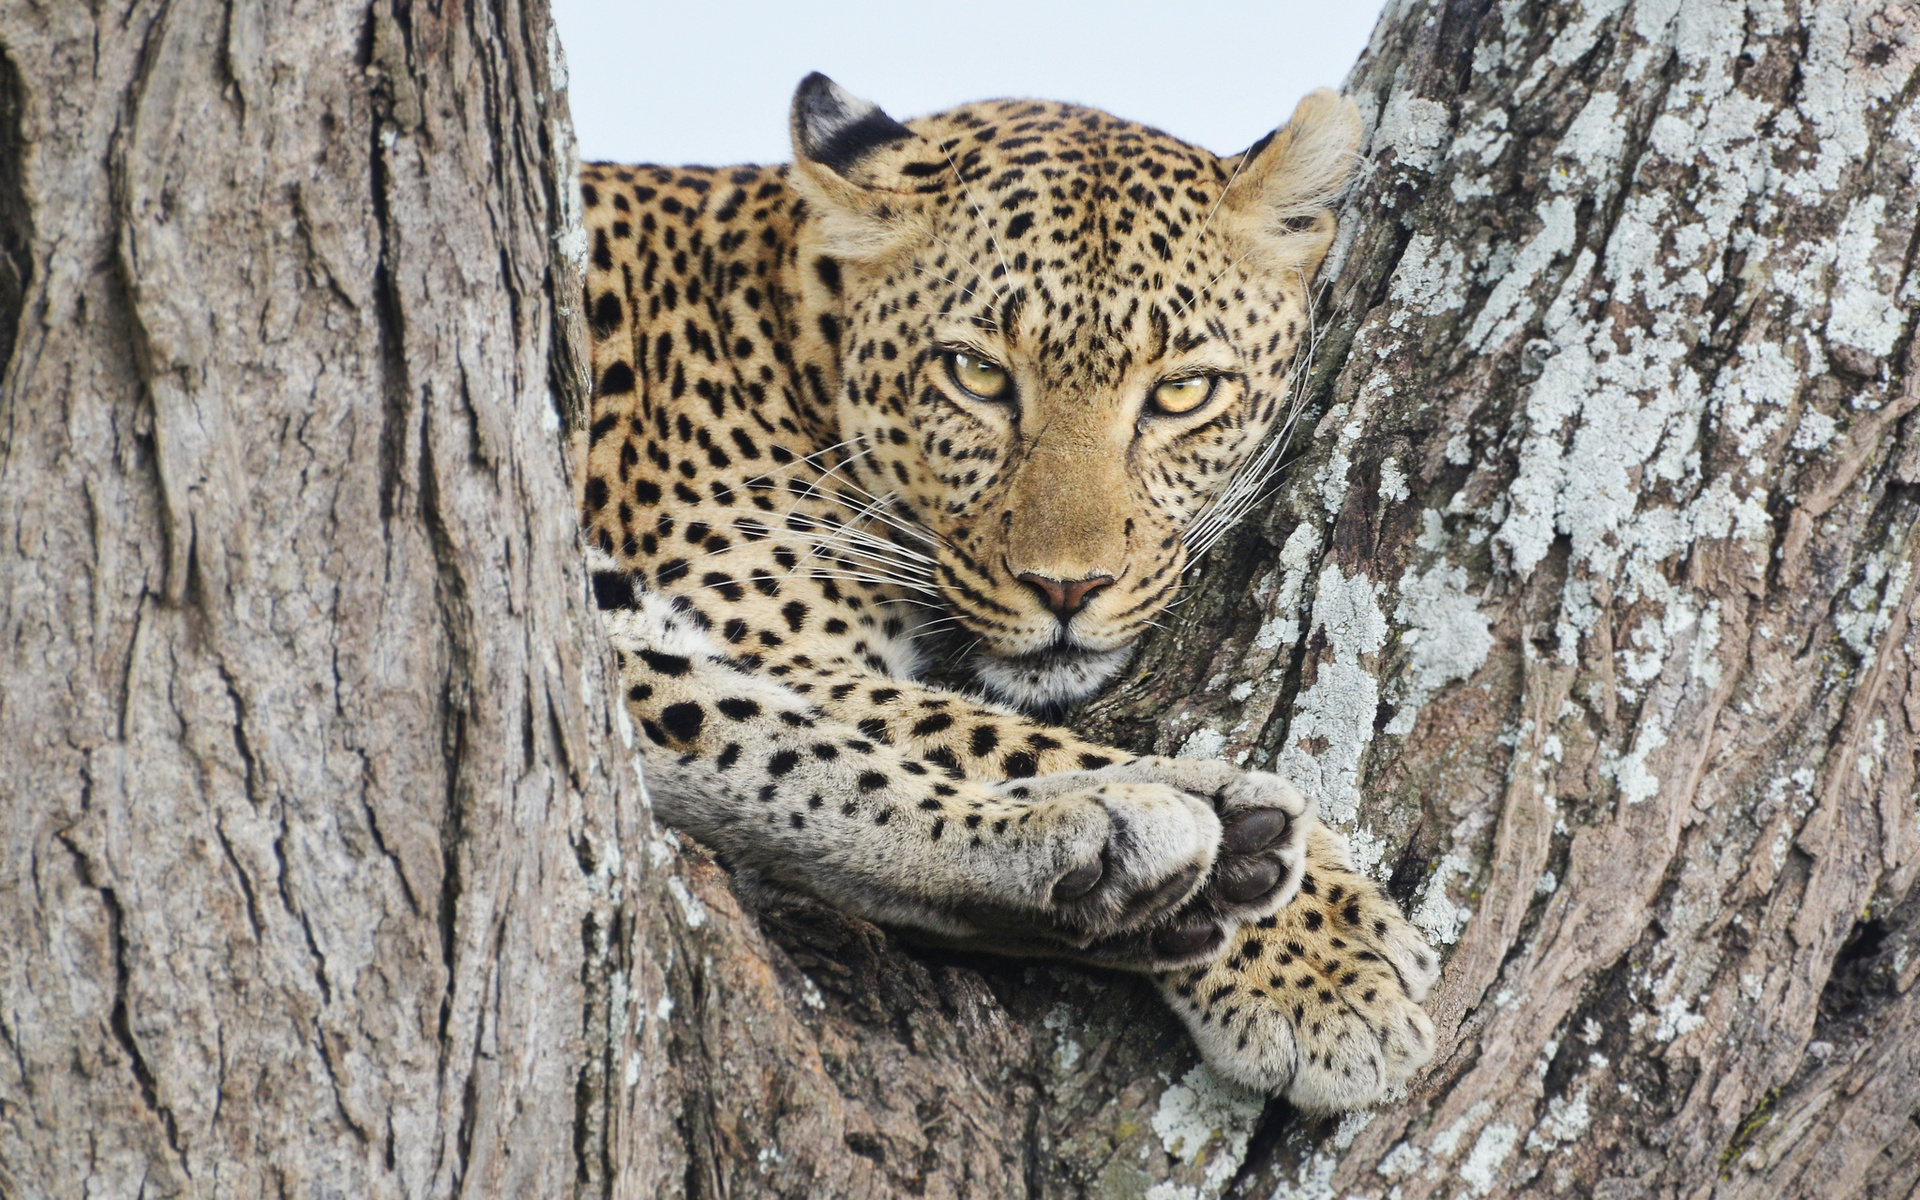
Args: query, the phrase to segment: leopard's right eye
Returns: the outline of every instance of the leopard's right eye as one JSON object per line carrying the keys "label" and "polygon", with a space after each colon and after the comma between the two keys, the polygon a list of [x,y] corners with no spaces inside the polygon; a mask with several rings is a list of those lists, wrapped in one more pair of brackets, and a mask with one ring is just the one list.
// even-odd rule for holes
{"label": "leopard's right eye", "polygon": [[979,355],[967,351],[953,350],[946,355],[947,369],[950,377],[957,386],[975,398],[986,401],[1002,401],[1010,398],[1012,390],[1011,376],[1005,368]]}

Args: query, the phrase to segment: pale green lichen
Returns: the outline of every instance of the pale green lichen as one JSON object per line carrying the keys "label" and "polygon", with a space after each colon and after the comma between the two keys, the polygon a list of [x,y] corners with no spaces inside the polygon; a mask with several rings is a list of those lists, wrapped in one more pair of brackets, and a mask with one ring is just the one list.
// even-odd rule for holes
{"label": "pale green lichen", "polygon": [[[1361,757],[1372,739],[1379,698],[1378,683],[1373,672],[1361,663],[1361,656],[1376,653],[1385,643],[1388,627],[1378,599],[1379,586],[1364,575],[1347,576],[1337,564],[1328,563],[1318,578],[1311,631],[1324,631],[1330,655],[1319,665],[1315,681],[1297,697],[1286,745],[1277,757],[1273,769],[1320,799],[1322,819],[1339,828],[1350,825],[1358,814]],[[1317,751],[1308,747],[1317,741],[1323,745]]]}
{"label": "pale green lichen", "polygon": [[1493,646],[1491,620],[1479,611],[1477,599],[1466,591],[1469,580],[1466,571],[1443,560],[1424,572],[1412,567],[1401,579],[1394,619],[1404,627],[1399,640],[1410,652],[1401,684],[1397,710],[1383,732],[1401,736],[1412,732],[1419,709],[1439,688],[1451,682],[1469,679],[1485,662]]}
{"label": "pale green lichen", "polygon": [[1151,1124],[1167,1154],[1191,1166],[1204,1163],[1202,1179],[1195,1183],[1163,1181],[1152,1186],[1146,1193],[1147,1200],[1211,1200],[1220,1195],[1244,1161],[1249,1139],[1265,1107],[1265,1097],[1220,1079],[1203,1063],[1195,1066],[1162,1093]]}

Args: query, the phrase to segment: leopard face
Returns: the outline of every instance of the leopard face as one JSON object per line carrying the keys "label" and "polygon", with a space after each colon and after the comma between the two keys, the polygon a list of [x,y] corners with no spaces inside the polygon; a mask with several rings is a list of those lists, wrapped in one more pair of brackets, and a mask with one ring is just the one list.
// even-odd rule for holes
{"label": "leopard face", "polygon": [[802,85],[794,104],[795,188],[807,207],[794,252],[820,338],[836,346],[840,372],[831,399],[851,481],[923,538],[932,587],[977,644],[971,664],[989,692],[1031,708],[1087,696],[1124,663],[1131,646],[1177,593],[1198,524],[1284,410],[1294,349],[1306,328],[1310,282],[1334,236],[1330,202],[1344,183],[1359,132],[1353,105],[1325,91],[1307,98],[1287,126],[1241,155],[1220,158],[1154,130],[1069,104],[1017,101],[979,102],[902,125],[818,75]]}

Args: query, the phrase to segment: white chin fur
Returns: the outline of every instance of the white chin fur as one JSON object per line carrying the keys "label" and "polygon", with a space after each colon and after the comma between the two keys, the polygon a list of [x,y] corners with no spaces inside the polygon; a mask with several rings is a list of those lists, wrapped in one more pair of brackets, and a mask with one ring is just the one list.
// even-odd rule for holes
{"label": "white chin fur", "polygon": [[972,657],[970,664],[977,680],[993,698],[1023,709],[1033,710],[1074,702],[1097,692],[1130,658],[1133,648],[1131,644],[1104,651],[1078,650],[1067,653],[1051,652],[1004,659],[980,652]]}

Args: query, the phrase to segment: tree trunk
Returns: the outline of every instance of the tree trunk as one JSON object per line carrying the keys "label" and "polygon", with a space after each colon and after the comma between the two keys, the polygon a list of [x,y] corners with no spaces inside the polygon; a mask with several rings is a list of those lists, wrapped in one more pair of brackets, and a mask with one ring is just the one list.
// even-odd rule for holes
{"label": "tree trunk", "polygon": [[[610,669],[586,598],[550,389],[575,394],[578,270],[554,248],[576,228],[563,91],[544,3],[467,6],[136,3],[127,12],[7,0],[0,21],[0,379],[0,596],[6,654],[0,712],[0,927],[0,1196],[559,1194],[601,1176],[618,1137],[647,1137],[655,1103],[606,1079],[643,1048],[614,979],[647,966],[673,915],[644,876],[650,820],[606,698]],[[628,1156],[631,1195],[651,1194],[660,1166],[652,1152]]]}
{"label": "tree trunk", "polygon": [[1398,1104],[1319,1124],[1215,1082],[1140,981],[1092,971],[905,950],[874,928],[811,905],[745,914],[715,867],[651,823],[577,564],[557,428],[583,397],[565,85],[541,0],[277,11],[151,2],[115,18],[7,0],[0,16],[0,511],[6,526],[0,812],[0,1196],[195,1194],[1072,1197],[1905,1196],[1920,1182],[1920,815],[1916,810],[1920,406],[1920,13],[1899,2],[1404,0],[1392,6],[1348,86],[1372,119],[1372,164],[1344,212],[1295,460],[1274,498],[1213,553],[1126,683],[1078,721],[1125,744],[1273,764],[1320,792],[1323,813],[1449,953],[1435,1001],[1443,1055]]}

